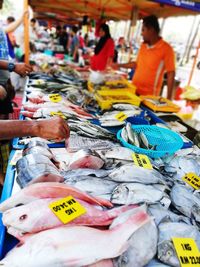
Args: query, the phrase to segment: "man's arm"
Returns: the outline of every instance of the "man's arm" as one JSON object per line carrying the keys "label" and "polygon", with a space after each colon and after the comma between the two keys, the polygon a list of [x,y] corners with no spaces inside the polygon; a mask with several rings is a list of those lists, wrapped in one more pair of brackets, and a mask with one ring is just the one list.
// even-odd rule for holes
{"label": "man's arm", "polygon": [[[15,67],[13,71],[22,76],[26,76],[28,74],[32,71],[32,67],[30,65],[23,63],[17,63],[16,62]],[[9,62],[8,61],[0,60],[0,69],[8,70],[8,66]]]}
{"label": "man's arm", "polygon": [[36,136],[47,139],[53,139],[57,141],[60,141],[64,139],[68,139],[69,137],[70,132],[69,128],[67,124],[64,120],[59,117],[57,117],[50,119],[46,120],[34,121],[30,121],[8,120],[0,120],[0,140],[6,140],[11,139],[15,137],[32,136]]}
{"label": "man's arm", "polygon": [[167,85],[168,89],[167,98],[171,100],[173,96],[174,81],[175,75],[175,71],[170,71],[172,72],[167,72]]}
{"label": "man's arm", "polygon": [[125,63],[119,64],[121,63],[116,64],[114,63],[112,64],[112,68],[116,69],[123,68],[128,68],[135,69],[137,65],[136,62],[127,62],[129,63]]}
{"label": "man's arm", "polygon": [[13,22],[8,25],[6,25],[8,26],[4,28],[5,33],[7,33],[15,31],[23,21],[25,15],[29,13],[28,12],[27,9],[20,18]]}

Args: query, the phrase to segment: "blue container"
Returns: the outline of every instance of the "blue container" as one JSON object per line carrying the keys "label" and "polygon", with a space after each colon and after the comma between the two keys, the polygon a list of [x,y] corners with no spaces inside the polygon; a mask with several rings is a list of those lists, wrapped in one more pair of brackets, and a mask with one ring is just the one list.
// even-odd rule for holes
{"label": "blue container", "polygon": [[156,150],[153,150],[141,148],[137,147],[126,142],[121,136],[121,131],[123,130],[118,131],[117,136],[118,140],[123,144],[123,146],[127,147],[131,149],[135,152],[140,154],[144,154],[152,158],[157,158],[166,156],[174,154],[177,150],[181,149],[183,145],[183,141],[181,137],[176,133],[170,130],[155,126],[144,125],[136,126],[132,125],[132,129],[137,133],[144,133],[148,141],[151,145],[156,147]]}
{"label": "blue container", "polygon": [[44,53],[46,55],[53,56],[53,51],[51,50],[45,50]]}
{"label": "blue container", "polygon": [[[11,196],[14,181],[15,173],[15,168],[9,164],[14,155],[15,151],[13,149],[10,154],[9,161],[8,165],[3,189],[1,198],[1,202],[2,202]],[[6,230],[4,225],[3,224],[1,219],[0,221],[0,257],[1,259],[10,248],[11,250],[11,243],[8,243],[6,239],[5,238],[6,234]],[[2,218],[2,215],[1,216]]]}

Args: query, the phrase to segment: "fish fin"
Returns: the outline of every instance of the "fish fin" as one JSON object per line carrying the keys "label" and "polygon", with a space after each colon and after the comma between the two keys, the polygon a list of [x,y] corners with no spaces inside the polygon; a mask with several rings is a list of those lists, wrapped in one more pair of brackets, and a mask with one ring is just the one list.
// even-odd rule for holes
{"label": "fish fin", "polygon": [[130,245],[128,241],[126,242],[125,242],[121,248],[120,247],[119,254],[117,255],[122,255],[129,247]]}

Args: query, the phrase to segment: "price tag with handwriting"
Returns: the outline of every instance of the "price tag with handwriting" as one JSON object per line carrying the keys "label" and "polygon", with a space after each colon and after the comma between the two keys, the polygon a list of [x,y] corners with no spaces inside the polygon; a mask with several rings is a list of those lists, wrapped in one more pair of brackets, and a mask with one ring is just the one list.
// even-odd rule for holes
{"label": "price tag with handwriting", "polygon": [[52,211],[63,223],[63,224],[67,224],[69,222],[86,213],[86,209],[77,201],[71,196],[69,196],[67,197],[51,203],[49,206]]}

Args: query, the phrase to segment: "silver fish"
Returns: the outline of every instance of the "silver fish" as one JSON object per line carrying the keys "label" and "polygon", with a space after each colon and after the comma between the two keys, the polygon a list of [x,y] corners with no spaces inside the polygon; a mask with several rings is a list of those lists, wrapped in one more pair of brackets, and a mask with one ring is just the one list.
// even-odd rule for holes
{"label": "silver fish", "polygon": [[200,234],[196,227],[182,223],[177,223],[170,222],[166,223],[162,223],[158,226],[159,230],[158,252],[157,255],[158,255],[158,259],[165,263],[175,267],[180,267],[180,264],[174,247],[172,242],[172,238],[174,237],[178,237],[182,238],[186,237],[188,238],[192,238],[195,240],[198,247],[200,250]]}
{"label": "silver fish", "polygon": [[164,193],[164,186],[163,189],[157,189],[152,185],[145,185],[137,183],[124,183],[117,186],[112,193],[111,200],[112,204],[127,204],[150,203],[155,203],[159,202],[162,198]]}
{"label": "silver fish", "polygon": [[147,267],[170,267],[170,265],[168,265],[164,264],[159,261],[155,259],[151,260],[147,265],[144,266]]}
{"label": "silver fish", "polygon": [[121,132],[121,136],[124,141],[128,142],[128,134],[126,128],[123,128]]}
{"label": "silver fish", "polygon": [[95,196],[100,195],[106,194],[110,194],[110,196],[112,192],[117,185],[118,184],[114,182],[103,178],[100,178],[88,176],[78,176],[80,177],[69,178],[71,179],[66,179],[65,182],[67,184],[75,187],[83,191],[91,194]]}
{"label": "silver fish", "polygon": [[148,213],[153,216],[155,221],[156,225],[158,225],[162,222],[184,222],[190,225],[191,224],[189,218],[186,217],[181,215],[178,215],[171,211],[165,208],[159,204],[154,204],[156,205],[150,205],[148,208]]}
{"label": "silver fish", "polygon": [[162,175],[157,171],[153,169],[152,170],[139,167],[133,164],[128,164],[123,166],[122,166],[111,173],[110,172],[109,176],[113,181],[120,182],[134,182],[146,184],[154,184],[159,183],[164,184],[164,181]]}
{"label": "silver fish", "polygon": [[139,107],[129,104],[122,103],[124,104],[120,103],[118,104],[113,104],[112,107],[117,110],[121,111],[128,110],[141,110]]}
{"label": "silver fish", "polygon": [[108,150],[99,151],[97,152],[100,156],[102,158],[105,160],[106,159],[115,159],[129,161],[133,162],[133,156],[132,158],[133,152],[131,149],[124,147],[118,146],[120,147],[115,147],[111,148]]}
{"label": "silver fish", "polygon": [[90,169],[80,168],[75,170],[62,171],[61,174],[65,179],[69,179],[74,178],[81,176],[94,176],[100,178],[105,177],[111,172],[103,169],[96,170],[94,169]]}
{"label": "silver fish", "polygon": [[138,136],[136,132],[134,131],[133,130],[131,126],[131,123],[128,122],[126,125],[126,130],[128,135],[128,139],[129,143],[130,143],[138,147],[140,147]]}
{"label": "silver fish", "polygon": [[190,218],[194,218],[196,222],[200,222],[200,198],[199,198],[193,194],[192,189],[189,188],[185,186],[176,184],[173,187],[170,194],[172,202],[172,203],[176,208],[178,210],[183,214],[186,216]]}

